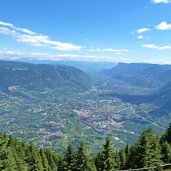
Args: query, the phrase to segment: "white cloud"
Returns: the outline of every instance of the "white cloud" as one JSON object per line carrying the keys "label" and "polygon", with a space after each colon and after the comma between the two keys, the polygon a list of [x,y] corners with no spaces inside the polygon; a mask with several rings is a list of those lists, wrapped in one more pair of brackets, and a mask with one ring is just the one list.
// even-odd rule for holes
{"label": "white cloud", "polygon": [[119,49],[105,48],[93,48],[88,50],[91,52],[108,52],[118,55],[125,55],[129,52],[131,52],[129,50],[125,49]]}
{"label": "white cloud", "polygon": [[150,29],[146,28],[141,28],[137,30],[137,33],[140,34],[150,31]]}
{"label": "white cloud", "polygon": [[78,46],[68,43],[66,43],[55,41],[50,40],[48,36],[37,35],[31,36],[33,35],[19,35],[16,37],[16,41],[20,42],[33,46],[43,47],[47,46],[45,47],[51,47],[49,48],[65,51],[80,50],[81,48],[82,47]]}
{"label": "white cloud", "polygon": [[24,33],[33,35],[36,34],[36,33],[28,29],[24,28],[17,27],[10,23],[8,23],[0,21],[0,25],[2,26],[11,28],[15,30],[20,31]]}
{"label": "white cloud", "polygon": [[28,29],[24,28],[17,28],[17,30],[27,34],[34,35],[36,35],[36,33]]}
{"label": "white cloud", "polygon": [[16,39],[15,40],[22,43],[33,46],[43,47],[44,46],[49,46],[47,44],[43,42],[44,39],[48,39],[48,37],[44,36],[35,36],[23,34],[20,34],[15,37]]}
{"label": "white cloud", "polygon": [[149,32],[151,30],[147,28],[139,28],[141,29],[137,29],[136,32],[133,33],[136,33],[137,39],[144,39],[145,38],[144,35],[145,32]]}
{"label": "white cloud", "polygon": [[141,46],[144,48],[146,48],[160,50],[171,50],[171,46],[170,45],[160,46],[159,46],[155,44],[146,44]]}
{"label": "white cloud", "polygon": [[46,47],[50,47],[48,48],[55,49],[64,51],[68,51],[77,50],[75,51],[81,50],[82,47],[80,46],[75,45],[70,43],[66,43],[52,40],[47,36],[36,33],[28,29],[24,28],[17,27],[10,23],[7,23],[0,21],[0,34],[3,34],[11,37],[15,39],[14,40],[31,46]]}
{"label": "white cloud", "polygon": [[171,30],[171,23],[168,23],[164,21],[165,22],[162,22],[154,28],[158,29],[156,30],[163,30],[161,31],[167,30]]}
{"label": "white cloud", "polygon": [[13,24],[0,21],[0,25],[5,26],[12,28],[15,28]]}
{"label": "white cloud", "polygon": [[140,35],[136,38],[139,39],[143,39],[145,37],[142,35]]}
{"label": "white cloud", "polygon": [[152,0],[153,3],[156,4],[162,3],[167,4],[171,2],[171,0]]}
{"label": "white cloud", "polygon": [[104,55],[89,55],[69,54],[54,54],[42,53],[22,52],[5,49],[1,50],[0,51],[0,59],[7,60],[14,60],[23,58],[26,59],[30,59],[45,60],[49,60],[47,59],[54,60],[74,60],[79,61],[77,60],[84,61],[96,61],[94,62],[100,61],[117,62],[128,62],[132,60],[130,58],[116,57]]}
{"label": "white cloud", "polygon": [[9,36],[15,35],[17,33],[13,30],[11,30],[5,27],[0,27],[0,34],[6,35]]}

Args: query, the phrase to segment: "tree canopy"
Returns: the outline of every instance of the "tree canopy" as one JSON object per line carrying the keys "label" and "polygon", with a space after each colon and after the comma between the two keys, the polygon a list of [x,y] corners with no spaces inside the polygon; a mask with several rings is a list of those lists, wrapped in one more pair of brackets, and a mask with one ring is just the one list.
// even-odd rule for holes
{"label": "tree canopy", "polygon": [[88,152],[86,147],[85,142],[81,141],[77,149],[73,149],[72,144],[69,144],[64,155],[62,156],[58,155],[51,149],[39,149],[34,142],[27,143],[16,139],[4,133],[0,133],[0,170],[5,171],[69,171],[112,171],[122,169],[152,167],[156,167],[164,163],[171,163],[171,123],[161,137],[154,134],[153,130],[149,127],[144,129],[144,131],[140,135],[138,139],[135,143],[131,145],[127,145],[123,148],[118,151],[114,151],[114,147],[112,141],[112,137],[107,136],[101,150],[96,154]]}

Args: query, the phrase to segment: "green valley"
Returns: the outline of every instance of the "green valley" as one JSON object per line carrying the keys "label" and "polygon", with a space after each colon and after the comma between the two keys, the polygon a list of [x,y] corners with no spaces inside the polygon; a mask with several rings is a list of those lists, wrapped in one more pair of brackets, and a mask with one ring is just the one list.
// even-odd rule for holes
{"label": "green valley", "polygon": [[[90,151],[94,149],[98,150],[100,145],[107,134],[110,134],[117,148],[124,146],[125,144],[135,142],[143,128],[150,125],[154,128],[157,133],[161,133],[165,128],[171,118],[169,111],[164,110],[164,114],[156,116],[155,113],[161,109],[163,105],[170,103],[165,101],[159,105],[160,97],[157,92],[161,90],[163,85],[167,85],[166,81],[161,80],[157,80],[156,86],[150,86],[144,82],[140,87],[141,80],[137,86],[129,80],[134,79],[134,73],[126,79],[115,78],[102,72],[87,74],[82,71],[69,66],[56,66],[41,64],[32,64],[17,62],[7,62],[1,61],[0,69],[1,81],[0,104],[0,130],[19,138],[29,141],[33,140],[38,143],[39,147],[52,147],[57,151],[63,153],[62,149],[70,142],[74,143],[76,147],[79,143],[80,138],[86,142]],[[145,99],[152,99],[156,96],[156,100],[142,100]],[[139,79],[145,81],[142,77],[139,73]]]}

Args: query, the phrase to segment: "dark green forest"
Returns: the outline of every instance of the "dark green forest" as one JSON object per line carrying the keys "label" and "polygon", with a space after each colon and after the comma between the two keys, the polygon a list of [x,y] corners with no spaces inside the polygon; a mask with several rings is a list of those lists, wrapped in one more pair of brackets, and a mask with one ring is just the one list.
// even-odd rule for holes
{"label": "dark green forest", "polygon": [[[162,164],[171,163],[171,122],[168,127],[164,133],[160,137],[154,134],[153,130],[149,127],[144,129],[144,130],[140,135],[136,143],[131,145],[127,145],[123,148],[118,151],[114,149],[110,136],[107,136],[103,146],[100,151],[96,154],[88,152],[85,143],[81,141],[77,149],[73,149],[72,144],[68,144],[65,154],[61,155],[56,154],[52,149],[38,149],[33,142],[27,143],[23,142],[22,140],[18,140],[4,133],[0,133],[0,170],[5,171],[106,171],[121,170],[133,168],[144,168],[157,167]],[[148,169],[151,170],[156,170],[154,169]]]}

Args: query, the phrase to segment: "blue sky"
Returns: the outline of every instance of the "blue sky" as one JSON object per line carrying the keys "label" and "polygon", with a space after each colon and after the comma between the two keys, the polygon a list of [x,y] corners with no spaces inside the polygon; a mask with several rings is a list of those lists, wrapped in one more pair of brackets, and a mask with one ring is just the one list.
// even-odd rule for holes
{"label": "blue sky", "polygon": [[98,61],[131,62],[135,62],[166,63],[171,64],[171,0],[0,0],[0,59],[32,58],[35,59],[62,59],[75,60]]}

